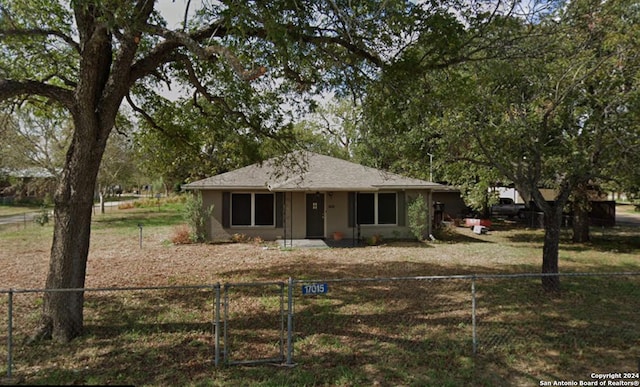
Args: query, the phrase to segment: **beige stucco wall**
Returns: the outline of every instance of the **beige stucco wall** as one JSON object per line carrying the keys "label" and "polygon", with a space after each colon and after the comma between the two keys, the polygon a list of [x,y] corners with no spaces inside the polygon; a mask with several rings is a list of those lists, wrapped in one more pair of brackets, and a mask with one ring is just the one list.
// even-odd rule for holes
{"label": "beige stucco wall", "polygon": [[222,211],[223,207],[222,196],[222,191],[202,190],[203,206],[208,206],[213,204],[214,208],[207,224],[207,229],[209,233],[208,238],[213,241],[230,240],[233,234],[243,234],[249,237],[260,237],[266,240],[274,240],[280,238],[283,234],[283,229],[271,226],[259,227],[232,227],[226,230],[222,224]]}
{"label": "beige stucco wall", "polygon": [[283,237],[297,239],[304,239],[306,236],[306,211],[305,202],[306,198],[305,193],[297,192],[285,192],[285,210]]}
{"label": "beige stucco wall", "polygon": [[[207,225],[209,239],[214,241],[223,240],[229,240],[234,233],[242,234],[252,237],[260,237],[266,240],[272,240],[284,238],[302,239],[306,237],[306,192],[284,192],[285,202],[283,227],[232,227],[224,230],[222,223],[222,191],[207,190],[202,192],[203,205],[208,206],[213,204],[214,208]],[[343,233],[345,238],[357,237],[357,228],[349,227],[348,192],[342,191],[324,192],[324,236],[329,239],[333,238],[333,233],[339,231]],[[432,217],[432,200],[428,190],[413,190],[405,192],[405,200],[404,207],[406,226],[388,225],[360,225],[360,237],[366,238],[376,235],[380,235],[384,238],[409,238],[413,237],[409,229],[408,208],[409,202],[419,194],[423,195],[430,210],[429,216]]]}
{"label": "beige stucco wall", "polygon": [[325,195],[325,206],[326,210],[325,221],[325,236],[328,238],[333,238],[333,232],[339,232],[343,233],[345,238],[351,238],[352,236],[351,229],[348,224],[349,219],[348,198],[348,192],[334,192]]}
{"label": "beige stucco wall", "polygon": [[207,223],[208,237],[211,240],[226,240],[230,238],[230,234],[223,229],[221,221],[222,219],[222,192],[218,191],[202,191],[203,206],[207,207],[212,204],[215,205]]}

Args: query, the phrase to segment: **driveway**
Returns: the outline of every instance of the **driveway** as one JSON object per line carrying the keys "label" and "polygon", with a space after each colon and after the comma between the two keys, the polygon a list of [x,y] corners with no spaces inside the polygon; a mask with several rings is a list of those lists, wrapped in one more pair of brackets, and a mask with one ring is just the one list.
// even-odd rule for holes
{"label": "driveway", "polygon": [[7,216],[0,217],[0,225],[32,222],[34,216],[38,214],[38,212],[30,212],[21,214],[17,215]]}
{"label": "driveway", "polygon": [[[32,222],[34,217],[40,213],[40,211],[35,211],[33,212],[26,212],[21,214],[8,216],[0,216],[0,225],[12,224],[23,223],[28,223]],[[112,201],[104,203],[106,208],[112,208],[106,211],[110,211],[113,209],[117,209],[118,205],[128,201]],[[100,213],[100,205],[96,204],[94,207],[94,214]],[[50,215],[53,213],[51,211]],[[52,217],[49,218],[52,220]]]}
{"label": "driveway", "polygon": [[616,225],[623,226],[629,226],[640,227],[640,212],[625,212],[619,211],[619,207],[616,210]]}

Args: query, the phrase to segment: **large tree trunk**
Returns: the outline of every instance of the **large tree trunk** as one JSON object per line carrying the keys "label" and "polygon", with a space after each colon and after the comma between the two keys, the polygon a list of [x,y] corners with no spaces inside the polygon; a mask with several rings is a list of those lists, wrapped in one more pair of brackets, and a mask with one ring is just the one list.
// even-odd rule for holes
{"label": "large tree trunk", "polygon": [[[542,271],[543,274],[557,274],[559,271],[559,252],[560,234],[562,218],[562,209],[552,206],[545,211],[545,230],[543,250]],[[545,276],[542,277],[542,284],[544,289],[549,292],[558,292],[560,289],[560,281],[558,276]]]}
{"label": "large tree trunk", "polygon": [[[101,140],[99,125],[95,122],[86,127],[76,128],[76,134],[68,152],[63,174],[54,198],[55,207],[54,218],[54,231],[51,251],[49,271],[46,282],[46,289],[77,289],[84,288],[89,247],[92,211],[95,185],[105,142]],[[67,342],[82,334],[84,293],[80,291],[54,291],[45,293],[41,326],[36,334],[37,338],[51,338],[59,342]],[[95,141],[87,141],[87,137],[93,137]]]}
{"label": "large tree trunk", "polygon": [[538,189],[526,191],[526,186],[520,189],[528,194],[535,203],[544,212],[544,226],[545,230],[542,263],[542,283],[543,289],[549,293],[555,293],[560,291],[560,278],[556,275],[549,274],[559,274],[559,254],[560,234],[562,221],[563,209],[567,202],[572,188],[570,184],[561,185],[557,197],[553,203],[547,202]]}
{"label": "large tree trunk", "polygon": [[[55,195],[54,233],[51,251],[49,271],[46,282],[46,289],[79,289],[84,287],[90,240],[90,233],[93,201],[98,172],[109,134],[114,124],[119,105],[125,93],[126,78],[122,73],[109,84],[109,79],[113,57],[112,40],[107,24],[98,20],[101,10],[91,3],[86,6],[74,8],[82,48],[78,81],[74,97],[75,103],[70,108],[74,124],[74,134],[67,153],[62,177]],[[52,291],[45,293],[43,307],[42,324],[36,335],[41,338],[51,338],[60,342],[68,342],[82,333],[84,296],[84,291]]]}
{"label": "large tree trunk", "polygon": [[573,233],[572,241],[576,243],[585,243],[590,241],[590,224],[589,213],[584,208],[580,206],[575,206],[573,213],[573,223],[572,227]]}
{"label": "large tree trunk", "polygon": [[584,243],[590,241],[590,218],[589,220],[590,203],[588,193],[588,187],[586,183],[581,183],[576,186],[573,194],[574,198],[572,206],[573,216],[573,226],[572,224],[573,232],[572,241],[576,243]]}

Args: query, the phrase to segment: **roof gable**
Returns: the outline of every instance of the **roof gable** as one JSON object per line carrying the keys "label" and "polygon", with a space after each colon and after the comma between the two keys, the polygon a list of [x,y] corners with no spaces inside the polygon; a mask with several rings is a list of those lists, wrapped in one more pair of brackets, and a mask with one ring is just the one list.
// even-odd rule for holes
{"label": "roof gable", "polygon": [[284,157],[270,159],[266,161],[214,176],[185,185],[184,189],[222,189],[235,190],[244,189],[248,190],[265,189],[272,191],[373,191],[384,189],[414,189],[441,188],[440,184],[407,177],[365,166],[348,161],[307,151],[292,152]]}

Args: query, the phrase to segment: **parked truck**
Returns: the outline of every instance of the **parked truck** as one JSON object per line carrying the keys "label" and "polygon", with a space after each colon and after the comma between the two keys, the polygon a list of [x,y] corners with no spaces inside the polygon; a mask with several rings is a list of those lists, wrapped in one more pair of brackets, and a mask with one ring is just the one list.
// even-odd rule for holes
{"label": "parked truck", "polygon": [[505,216],[510,218],[517,217],[521,219],[525,217],[525,212],[526,208],[525,204],[521,204],[515,203],[513,199],[509,198],[499,198],[499,203],[491,206],[491,214],[494,216]]}

